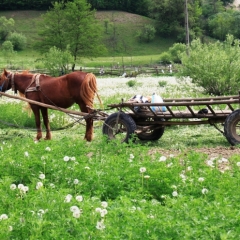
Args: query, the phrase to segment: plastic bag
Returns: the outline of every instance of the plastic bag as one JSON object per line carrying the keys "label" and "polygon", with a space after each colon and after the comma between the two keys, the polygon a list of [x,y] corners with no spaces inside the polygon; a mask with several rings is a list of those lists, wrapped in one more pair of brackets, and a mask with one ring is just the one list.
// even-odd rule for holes
{"label": "plastic bag", "polygon": [[[158,95],[154,93],[153,93],[151,101],[151,103],[162,103],[164,102],[162,98]],[[151,109],[156,112],[162,111],[160,112],[166,112],[166,107],[164,106],[151,106]]]}

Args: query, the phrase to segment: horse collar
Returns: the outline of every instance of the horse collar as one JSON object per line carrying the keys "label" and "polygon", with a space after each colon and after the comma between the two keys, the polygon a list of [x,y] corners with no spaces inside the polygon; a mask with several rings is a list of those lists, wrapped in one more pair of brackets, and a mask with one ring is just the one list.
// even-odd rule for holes
{"label": "horse collar", "polygon": [[15,95],[17,93],[17,89],[15,87],[14,81],[14,77],[15,73],[10,72],[7,76],[7,79],[10,80],[11,80],[12,91],[14,91]]}

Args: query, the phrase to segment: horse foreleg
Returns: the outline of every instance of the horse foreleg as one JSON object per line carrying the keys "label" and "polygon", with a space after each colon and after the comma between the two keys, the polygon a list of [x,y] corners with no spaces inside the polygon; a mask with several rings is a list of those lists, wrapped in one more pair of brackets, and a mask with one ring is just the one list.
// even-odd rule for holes
{"label": "horse foreleg", "polygon": [[32,110],[34,114],[36,127],[37,131],[37,134],[35,140],[37,141],[41,139],[42,137],[42,131],[41,127],[40,114],[39,108],[35,105],[31,105]]}
{"label": "horse foreleg", "polygon": [[91,118],[87,119],[86,120],[86,131],[84,139],[86,139],[88,141],[92,141],[93,139],[93,119]]}
{"label": "horse foreleg", "polygon": [[[86,118],[86,131],[84,139],[90,142],[91,141],[93,140],[93,120],[92,118],[88,118],[87,120]],[[80,104],[79,104],[81,111],[87,113],[85,112],[89,112],[89,110],[86,106],[86,104],[82,103]]]}
{"label": "horse foreleg", "polygon": [[48,116],[48,109],[46,108],[41,108],[41,111],[43,119],[44,124],[46,128],[46,137],[43,139],[47,140],[51,140],[51,134],[49,121]]}

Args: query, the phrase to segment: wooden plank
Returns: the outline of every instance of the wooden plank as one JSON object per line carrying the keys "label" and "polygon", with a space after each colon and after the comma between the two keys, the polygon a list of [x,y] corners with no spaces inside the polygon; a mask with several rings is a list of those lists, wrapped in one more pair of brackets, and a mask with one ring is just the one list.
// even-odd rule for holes
{"label": "wooden plank", "polygon": [[41,106],[46,108],[50,108],[51,109],[60,111],[71,114],[78,115],[85,117],[89,115],[90,117],[90,114],[88,113],[78,111],[70,110],[58,107],[51,105],[46,104],[32,100],[15,95],[8,94],[3,92],[0,92],[0,96],[5,96],[11,98],[12,98],[23,101],[33,104]]}

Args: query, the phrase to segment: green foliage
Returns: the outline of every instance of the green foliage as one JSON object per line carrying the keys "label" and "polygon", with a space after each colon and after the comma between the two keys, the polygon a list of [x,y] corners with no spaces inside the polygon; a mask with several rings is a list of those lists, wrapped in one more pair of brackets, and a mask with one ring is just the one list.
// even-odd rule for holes
{"label": "green foliage", "polygon": [[7,19],[5,16],[1,16],[0,19],[0,40],[4,41],[12,30],[13,30],[15,22],[13,18],[11,18]]}
{"label": "green foliage", "polygon": [[15,32],[14,32],[10,34],[7,39],[12,42],[13,46],[14,46],[14,50],[23,50],[25,47],[26,49],[27,39],[23,34]]}
{"label": "green foliage", "polygon": [[127,84],[129,87],[133,87],[136,86],[137,82],[136,80],[129,80],[127,83]]}
{"label": "green foliage", "polygon": [[141,41],[148,42],[152,41],[155,37],[155,33],[156,33],[155,27],[149,24],[145,24],[147,25],[144,25],[143,29],[138,31],[137,32],[137,38],[139,39],[140,43]]}
{"label": "green foliage", "polygon": [[174,43],[172,47],[171,46],[167,52],[163,52],[160,56],[160,61],[164,63],[168,63],[172,62],[177,63],[181,63],[180,56],[182,53],[186,52],[186,45],[181,43]]}
{"label": "green foliage", "polygon": [[162,80],[158,82],[159,86],[162,87],[166,87],[167,83],[167,81],[166,80]]}
{"label": "green foliage", "polygon": [[239,42],[238,40],[234,40],[233,36],[227,36],[226,42],[220,43],[222,42],[217,42],[209,44],[202,44],[199,39],[192,42],[190,47],[189,56],[186,53],[181,56],[182,65],[179,70],[179,75],[184,76],[189,76],[193,82],[200,86],[204,88],[207,93],[216,95],[233,94],[237,94],[239,83],[239,79],[240,71],[239,67],[240,63],[240,55]]}
{"label": "green foliage", "polygon": [[72,65],[74,60],[72,55],[71,55],[70,51],[67,50],[63,51],[55,47],[52,47],[45,55],[43,59],[40,60],[44,63],[44,68],[48,70],[50,75],[55,76],[59,76],[59,74],[69,73],[69,66],[71,63]]}
{"label": "green foliage", "polygon": [[14,52],[14,48],[12,42],[10,41],[4,41],[2,45],[1,50],[2,51],[5,53],[13,53]]}
{"label": "green foliage", "polygon": [[58,2],[60,3],[55,2],[52,9],[50,9],[47,13],[43,15],[43,23],[41,24],[42,28],[40,34],[42,38],[41,42],[38,43],[38,47],[40,47],[45,50],[51,47],[55,46],[61,50],[65,50],[68,46],[71,53],[74,57],[75,62],[78,57],[95,57],[99,55],[104,49],[100,42],[101,34],[102,30],[94,16],[95,16],[95,11],[92,11],[89,4],[87,4],[86,0],[75,0],[72,2]]}
{"label": "green foliage", "polygon": [[171,56],[169,52],[162,52],[164,53],[160,54],[160,60],[163,64],[167,64],[171,63]]}

